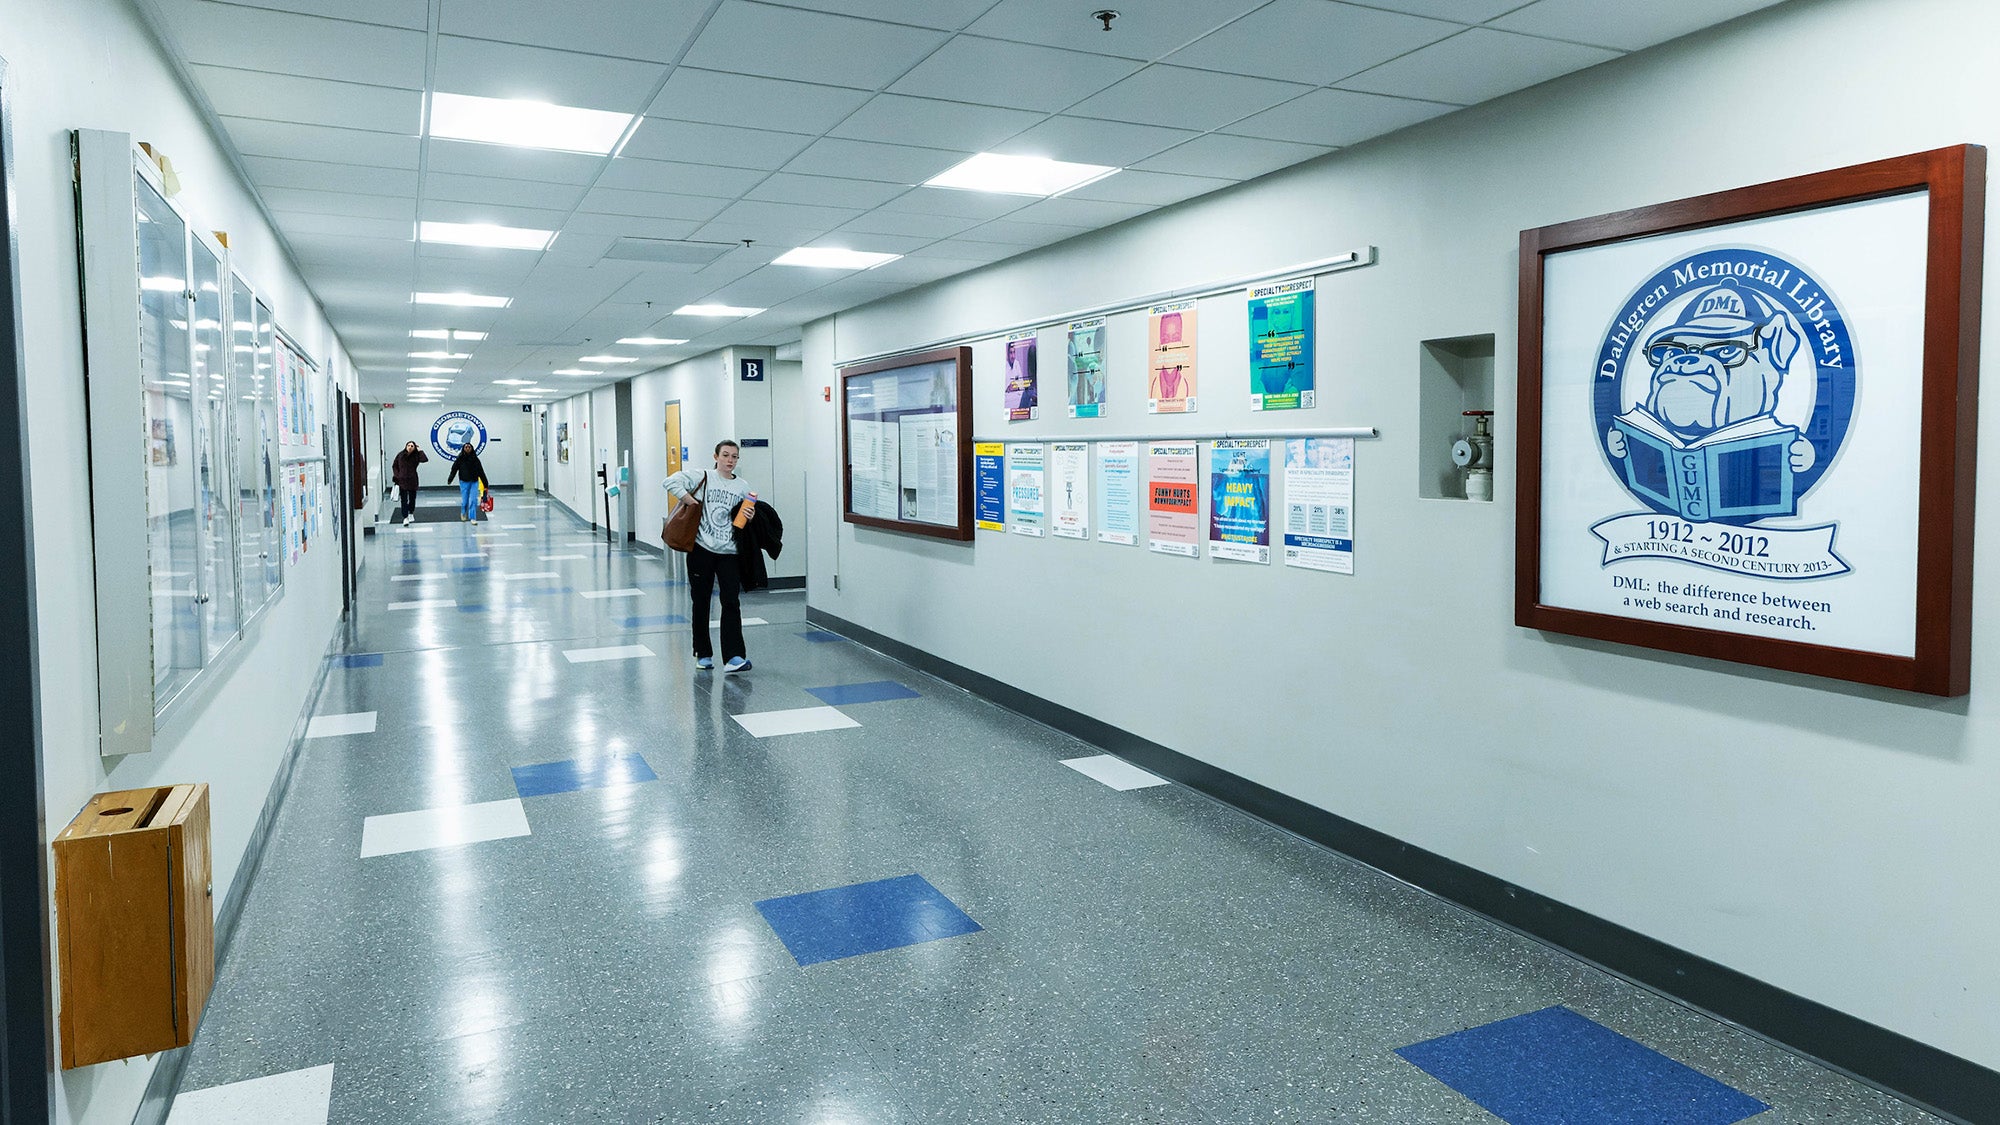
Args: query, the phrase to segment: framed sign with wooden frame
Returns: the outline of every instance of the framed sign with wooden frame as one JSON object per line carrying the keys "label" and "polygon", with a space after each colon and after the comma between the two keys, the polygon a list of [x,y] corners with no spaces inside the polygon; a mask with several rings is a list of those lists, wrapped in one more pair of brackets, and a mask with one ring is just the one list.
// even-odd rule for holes
{"label": "framed sign with wooden frame", "polygon": [[843,511],[845,522],[965,542],[973,539],[971,390],[972,366],[970,346],[940,348],[847,366],[840,369],[843,467]]}
{"label": "framed sign with wooden frame", "polygon": [[1520,252],[1518,485],[1515,624],[1526,627],[1947,697],[1969,691],[1975,446],[1986,150],[1957,146],[1521,232]]}

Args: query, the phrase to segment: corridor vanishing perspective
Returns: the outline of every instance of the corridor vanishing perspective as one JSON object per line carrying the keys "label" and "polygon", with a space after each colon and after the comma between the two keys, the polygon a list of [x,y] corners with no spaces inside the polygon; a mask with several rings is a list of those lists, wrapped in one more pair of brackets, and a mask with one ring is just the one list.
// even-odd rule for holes
{"label": "corridor vanishing perspective", "polygon": [[386,526],[365,541],[360,601],[313,705],[295,771],[184,1075],[171,1122],[668,1122],[869,1125],[914,1122],[1615,1122],[1714,1125],[1742,1120],[1913,1123],[1939,1119],[808,623],[801,589],[745,595],[752,673],[698,672],[691,659],[686,586],[670,560],[605,538],[540,498],[502,495],[493,523]]}

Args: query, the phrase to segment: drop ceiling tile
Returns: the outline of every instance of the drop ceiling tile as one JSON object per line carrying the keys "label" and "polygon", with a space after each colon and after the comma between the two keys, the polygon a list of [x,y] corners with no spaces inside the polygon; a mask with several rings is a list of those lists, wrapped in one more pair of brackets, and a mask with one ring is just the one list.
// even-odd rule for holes
{"label": "drop ceiling tile", "polygon": [[1118,82],[1138,69],[1138,63],[1077,52],[961,35],[951,41],[890,86],[889,92],[1052,113]]}
{"label": "drop ceiling tile", "polygon": [[1156,205],[1099,200],[1093,200],[1062,196],[1035,202],[1011,215],[1005,220],[1088,228],[1106,227],[1154,210]]}
{"label": "drop ceiling tile", "polygon": [[1501,30],[1539,35],[1626,51],[1646,48],[1775,4],[1779,0],[1682,0],[1674,4],[1607,5],[1589,0],[1540,0],[1493,20],[1489,26]]}
{"label": "drop ceiling tile", "polygon": [[353,193],[415,197],[419,180],[418,174],[412,169],[379,168],[370,166],[256,156],[247,156],[242,159],[252,181],[261,190],[272,188],[297,188],[320,190],[337,187]]}
{"label": "drop ceiling tile", "polygon": [[1311,86],[1156,64],[1066,110],[1069,115],[1205,131],[1218,128],[1308,92]]}
{"label": "drop ceiling tile", "polygon": [[460,223],[487,223],[541,230],[559,230],[568,215],[568,211],[494,203],[471,203],[454,200],[425,198],[418,214],[421,220]]}
{"label": "drop ceiling tile", "polygon": [[843,138],[976,151],[985,150],[1043,119],[1043,113],[881,93],[873,98],[834,129],[830,135]]}
{"label": "drop ceiling tile", "polygon": [[785,249],[808,244],[830,232],[831,225],[783,225],[766,222],[752,222],[740,219],[720,218],[700,227],[690,237],[697,241],[716,241],[720,242],[749,240],[758,248],[755,253],[764,254],[762,247],[776,246]]}
{"label": "drop ceiling tile", "polygon": [[923,260],[944,260],[988,264],[1018,255],[1023,250],[1019,247],[992,242],[982,242],[964,238],[940,240],[911,253],[908,258]]}
{"label": "drop ceiling tile", "polygon": [[[690,236],[702,220],[680,220],[587,211],[578,212],[566,225],[556,245],[559,250],[572,235],[593,238],[602,237],[612,239],[627,237],[663,239],[681,239]],[[708,200],[718,210],[728,201]]]}
{"label": "drop ceiling tile", "polygon": [[540,100],[575,107],[630,113],[640,112],[668,70],[661,64],[442,35],[438,41],[434,90],[496,98]]}
{"label": "drop ceiling tile", "polygon": [[887,280],[913,285],[923,284],[978,268],[987,262],[974,260],[906,256],[870,271]]}
{"label": "drop ceiling tile", "polygon": [[1321,0],[1274,0],[1271,4],[1169,56],[1167,61],[1177,65],[1321,85],[1330,83],[1463,30],[1462,25]]}
{"label": "drop ceiling tile", "polygon": [[1230,133],[1331,146],[1348,146],[1455,110],[1455,105],[1339,90],[1320,90],[1228,127]]}
{"label": "drop ceiling tile", "polygon": [[772,175],[748,194],[746,199],[769,202],[824,205],[835,207],[862,209],[874,208],[908,190],[902,185],[881,182],[780,172]]}
{"label": "drop ceiling tile", "polygon": [[829,138],[818,139],[786,166],[786,172],[870,180],[907,185],[918,184],[935,176],[969,156],[971,150],[955,152],[926,148]]}
{"label": "drop ceiling tile", "polygon": [[1085,233],[1089,228],[1085,226],[1065,225],[1020,222],[1011,218],[994,220],[971,229],[962,237],[961,241],[979,241],[1019,247],[1030,247],[1046,245]]}
{"label": "drop ceiling tile", "polygon": [[960,233],[982,220],[960,217],[897,212],[879,208],[851,221],[834,232],[835,237],[846,234],[867,235],[893,235],[932,239],[950,237]]}
{"label": "drop ceiling tile", "polygon": [[414,198],[292,188],[272,187],[263,189],[261,193],[268,206],[275,210],[367,218],[400,220],[407,226],[414,221],[416,207]]}
{"label": "drop ceiling tile", "polygon": [[[344,0],[339,6],[339,19],[423,31],[427,25],[428,0]],[[228,3],[248,7],[310,15],[324,15],[328,7],[326,0],[227,0]]]}
{"label": "drop ceiling tile", "polygon": [[838,87],[711,71],[685,65],[675,68],[666,86],[648,109],[647,116],[767,130],[819,134],[831,128],[868,99],[868,93]]}
{"label": "drop ceiling tile", "polygon": [[[862,234],[844,226],[807,244],[815,248],[840,248],[875,253],[903,255],[935,241],[935,237],[880,234]],[[835,275],[855,271],[834,271]],[[782,267],[787,268],[810,268],[806,267]]]}
{"label": "drop ceiling tile", "polygon": [[809,9],[889,22],[953,31],[962,29],[990,6],[994,0],[923,0],[919,4],[907,0],[771,0],[786,7]]}
{"label": "drop ceiling tile", "polygon": [[414,170],[418,165],[418,137],[236,117],[219,118],[240,154]]}
{"label": "drop ceiling tile", "polygon": [[[735,225],[747,229],[770,228],[829,231],[859,216],[860,210],[856,209],[781,203],[770,203],[744,200],[734,203],[722,211],[711,224]],[[774,240],[764,237],[751,236],[764,244]]]}
{"label": "drop ceiling tile", "polygon": [[814,11],[752,3],[742,0],[725,0],[698,36],[684,61],[690,66],[871,90],[880,89],[938,47],[947,37],[938,31]]}
{"label": "drop ceiling tile", "polygon": [[594,0],[583,4],[554,5],[545,0],[480,0],[475,4],[443,4],[439,28],[443,35],[510,42],[578,52],[673,63],[709,6],[704,0]]}
{"label": "drop ceiling tile", "polygon": [[[968,29],[971,34],[1147,61],[1160,58],[1258,7],[1266,0],[1145,0],[1144,4],[1116,5],[1079,4],[1069,0],[1001,0]],[[1102,7],[1115,7],[1122,13],[1107,33],[1090,13]]]}
{"label": "drop ceiling tile", "polygon": [[565,214],[573,210],[582,199],[585,189],[580,185],[449,174],[432,171],[424,179],[426,199],[471,204],[538,209]]}
{"label": "drop ceiling tile", "polygon": [[558,184],[587,185],[593,182],[606,162],[606,157],[437,138],[427,140],[427,169],[432,172]]}
{"label": "drop ceiling tile", "polygon": [[881,212],[903,212],[967,218],[982,221],[1002,216],[1034,201],[1033,197],[920,186],[880,207]]}
{"label": "drop ceiling tile", "polygon": [[[1239,181],[1213,176],[1181,175],[1126,169],[1065,194],[1062,199],[1099,200],[1123,203],[1162,206],[1221,189]],[[1030,214],[1023,212],[1020,217],[1033,218]]]}
{"label": "drop ceiling tile", "polygon": [[582,209],[593,213],[636,217],[644,219],[679,220],[705,223],[731,202],[722,198],[600,187],[592,189],[584,199]]}
{"label": "drop ceiling tile", "polygon": [[163,7],[164,16],[182,56],[188,63],[230,67],[254,58],[259,68],[276,73],[414,90],[424,88],[426,37],[424,32],[199,0],[186,0]]}
{"label": "drop ceiling tile", "polygon": [[279,120],[415,136],[421,123],[422,93],[417,91],[217,66],[191,66],[190,70],[218,115]]}
{"label": "drop ceiling tile", "polygon": [[770,170],[781,167],[813,141],[813,136],[743,127],[731,127],[650,116],[644,119],[622,152],[621,158],[685,161],[716,166]]}
{"label": "drop ceiling tile", "polygon": [[1194,131],[1063,116],[1050,119],[999,146],[996,151],[1007,154],[1046,156],[1059,160],[1103,165],[1124,166],[1136,163],[1196,136]]}
{"label": "drop ceiling tile", "polygon": [[839,278],[827,271],[767,266],[733,282],[715,292],[714,302],[757,307],[767,307],[828,285]]}
{"label": "drop ceiling tile", "polygon": [[1470,25],[1480,23],[1522,6],[1527,0],[1366,0],[1368,6]]}
{"label": "drop ceiling tile", "polygon": [[620,155],[597,181],[598,187],[735,199],[763,181],[770,173],[760,170],[712,166],[706,164],[642,159]]}
{"label": "drop ceiling tile", "polygon": [[1328,147],[1258,138],[1230,136],[1217,133],[1201,136],[1135,165],[1138,170],[1205,176],[1252,178],[1323,155],[1334,150]]}
{"label": "drop ceiling tile", "polygon": [[1342,88],[1468,104],[1484,101],[1619,57],[1618,53],[1604,49],[1475,27],[1452,38],[1414,52],[1341,82]]}

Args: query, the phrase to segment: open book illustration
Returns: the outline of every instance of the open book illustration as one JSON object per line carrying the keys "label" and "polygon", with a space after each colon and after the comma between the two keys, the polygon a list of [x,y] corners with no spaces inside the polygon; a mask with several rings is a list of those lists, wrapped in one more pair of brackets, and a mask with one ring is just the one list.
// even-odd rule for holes
{"label": "open book illustration", "polygon": [[1720,428],[1690,442],[1677,437],[1649,413],[1636,409],[1614,419],[1612,425],[1625,437],[1627,449],[1622,468],[1632,490],[1691,521],[1731,520],[1796,514],[1796,497],[1789,448],[1799,437],[1799,431],[1765,414]]}

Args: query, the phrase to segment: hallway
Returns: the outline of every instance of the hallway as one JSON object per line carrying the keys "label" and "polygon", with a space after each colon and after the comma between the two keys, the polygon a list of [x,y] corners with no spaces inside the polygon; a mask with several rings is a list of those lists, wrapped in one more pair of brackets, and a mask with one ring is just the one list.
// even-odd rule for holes
{"label": "hallway", "polygon": [[[1939,1120],[1184,789],[1130,770],[1094,777],[1063,765],[1095,750],[805,623],[802,590],[745,596],[752,673],[696,673],[689,653],[686,594],[657,556],[608,544],[554,504],[503,493],[493,523],[384,526],[371,538],[347,650],[331,660],[285,801],[185,1071],[172,1122],[738,1122],[869,1125],[910,1122],[1491,1122],[1499,1119],[1444,1083],[1445,1074],[1514,1121],[1915,1123]],[[1513,1017],[1500,1033],[1398,1055],[1399,1049]],[[1610,1116],[1605,1083],[1621,1084],[1625,1116]]]}

